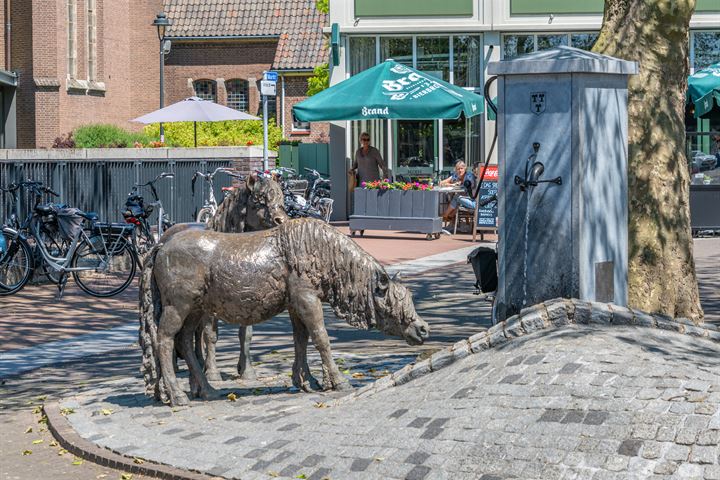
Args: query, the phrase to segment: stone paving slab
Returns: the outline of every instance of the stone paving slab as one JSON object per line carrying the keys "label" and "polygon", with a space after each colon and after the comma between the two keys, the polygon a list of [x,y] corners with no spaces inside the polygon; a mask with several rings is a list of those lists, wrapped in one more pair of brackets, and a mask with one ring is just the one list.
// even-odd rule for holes
{"label": "stone paving slab", "polygon": [[144,397],[139,379],[124,379],[86,394],[63,400],[60,407],[73,409],[66,418],[77,434],[100,447],[125,455],[227,478],[400,479],[451,478],[593,479],[670,478],[717,479],[720,432],[720,347],[714,340],[718,331],[698,329],[688,322],[677,324],[631,311],[629,315],[596,305],[558,301],[528,311],[469,340],[470,352],[455,355],[447,362],[438,361],[459,350],[459,345],[433,355],[437,370],[421,369],[422,361],[404,370],[421,372],[387,389],[366,389],[364,394],[339,402],[337,393],[300,394],[280,383],[263,389],[241,389],[231,382],[223,384],[223,395],[234,391],[238,400],[193,401],[189,408],[172,409]]}

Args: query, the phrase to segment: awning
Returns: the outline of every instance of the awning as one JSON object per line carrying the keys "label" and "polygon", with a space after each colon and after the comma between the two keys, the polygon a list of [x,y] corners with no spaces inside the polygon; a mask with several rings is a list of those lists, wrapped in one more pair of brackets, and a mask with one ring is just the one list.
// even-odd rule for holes
{"label": "awning", "polygon": [[706,115],[715,107],[720,109],[720,63],[716,63],[693,74],[688,80],[688,94],[690,101],[694,104],[695,110],[694,114],[696,118]]}
{"label": "awning", "polygon": [[469,118],[482,113],[484,101],[482,96],[439,79],[427,73],[416,70],[391,60],[382,63],[322,91],[293,107],[296,118],[302,121],[322,121],[376,119],[457,119],[462,114]]}

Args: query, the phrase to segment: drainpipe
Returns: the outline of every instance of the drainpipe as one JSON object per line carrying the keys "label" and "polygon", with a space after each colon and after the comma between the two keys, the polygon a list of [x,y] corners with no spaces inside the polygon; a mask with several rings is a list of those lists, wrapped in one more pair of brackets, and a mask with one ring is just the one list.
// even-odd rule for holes
{"label": "drainpipe", "polygon": [[285,77],[283,74],[281,77],[281,133],[283,138],[285,138],[285,130],[286,132],[285,123]]}
{"label": "drainpipe", "polygon": [[11,57],[12,27],[11,16],[12,0],[5,0],[5,48],[5,71],[11,71]]}

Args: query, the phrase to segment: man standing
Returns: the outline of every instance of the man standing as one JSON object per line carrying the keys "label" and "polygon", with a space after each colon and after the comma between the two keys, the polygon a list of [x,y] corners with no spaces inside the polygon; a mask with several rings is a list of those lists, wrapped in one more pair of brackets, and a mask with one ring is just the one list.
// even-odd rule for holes
{"label": "man standing", "polygon": [[366,131],[360,134],[360,148],[356,151],[350,174],[357,174],[360,186],[364,182],[372,182],[380,179],[379,170],[381,170],[384,178],[389,178],[389,171],[385,162],[377,148],[370,146],[370,136]]}

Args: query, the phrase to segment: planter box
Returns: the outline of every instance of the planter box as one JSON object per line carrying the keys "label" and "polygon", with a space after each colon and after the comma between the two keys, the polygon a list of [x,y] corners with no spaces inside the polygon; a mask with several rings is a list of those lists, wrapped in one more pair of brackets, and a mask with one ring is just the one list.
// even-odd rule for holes
{"label": "planter box", "polygon": [[358,187],[354,192],[354,211],[350,218],[350,232],[369,230],[397,230],[417,232],[438,236],[442,228],[442,220],[439,214],[440,196],[441,192],[437,191],[366,190]]}

